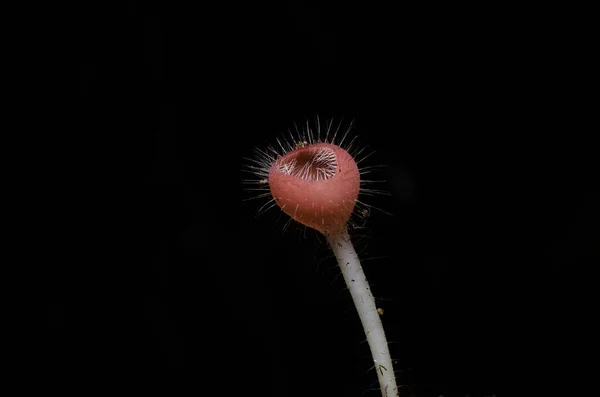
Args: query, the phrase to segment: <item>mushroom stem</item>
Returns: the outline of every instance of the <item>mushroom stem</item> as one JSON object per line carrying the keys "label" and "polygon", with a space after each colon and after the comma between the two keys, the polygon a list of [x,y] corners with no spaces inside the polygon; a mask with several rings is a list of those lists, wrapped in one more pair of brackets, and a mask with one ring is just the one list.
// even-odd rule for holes
{"label": "mushroom stem", "polygon": [[326,236],[340,267],[345,281],[356,307],[369,344],[383,397],[395,397],[399,396],[390,354],[381,319],[376,307],[374,298],[356,252],[347,231],[346,229],[342,233]]}

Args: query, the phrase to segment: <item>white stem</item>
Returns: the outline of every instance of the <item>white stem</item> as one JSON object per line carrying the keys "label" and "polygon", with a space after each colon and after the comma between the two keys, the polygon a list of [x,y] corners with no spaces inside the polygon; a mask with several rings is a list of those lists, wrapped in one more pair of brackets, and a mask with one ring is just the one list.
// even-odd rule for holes
{"label": "white stem", "polygon": [[395,397],[399,396],[388,346],[380,317],[372,293],[356,252],[346,230],[343,234],[328,237],[328,241],[335,255],[361,320],[372,355],[383,397]]}

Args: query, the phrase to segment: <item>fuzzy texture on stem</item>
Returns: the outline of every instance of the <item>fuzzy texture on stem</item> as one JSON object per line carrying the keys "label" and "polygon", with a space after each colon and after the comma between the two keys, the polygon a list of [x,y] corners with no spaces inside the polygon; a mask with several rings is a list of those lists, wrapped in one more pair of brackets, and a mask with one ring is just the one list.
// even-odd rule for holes
{"label": "fuzzy texture on stem", "polygon": [[387,342],[382,323],[372,293],[358,257],[347,232],[337,235],[328,237],[328,241],[334,253],[361,320],[372,355],[383,397],[395,397],[399,395]]}
{"label": "fuzzy texture on stem", "polygon": [[273,198],[283,211],[295,220],[324,234],[336,257],[362,323],[372,354],[383,397],[398,397],[398,390],[383,326],[368,283],[348,234],[347,224],[356,204],[360,189],[360,173],[356,162],[348,152],[337,145],[326,143],[305,144],[303,143],[276,160],[270,168],[268,181]]}

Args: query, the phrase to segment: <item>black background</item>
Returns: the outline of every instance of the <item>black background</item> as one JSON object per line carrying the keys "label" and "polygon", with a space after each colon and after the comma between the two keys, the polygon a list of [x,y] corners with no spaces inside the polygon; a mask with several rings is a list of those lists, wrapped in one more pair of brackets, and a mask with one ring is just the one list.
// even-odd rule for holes
{"label": "black background", "polygon": [[598,204],[590,142],[593,129],[583,121],[593,107],[585,98],[590,55],[582,43],[588,34],[583,12],[543,8],[457,8],[453,6],[358,6],[301,1],[217,6],[128,1],[119,10],[100,6],[82,9],[78,21],[79,118],[83,134],[75,150],[83,165],[72,203],[85,203],[75,224],[78,268],[52,273],[57,286],[48,300],[51,355],[59,372],[75,373],[86,388],[197,395],[340,396],[379,395],[363,332],[336,266],[321,236],[293,225],[283,233],[284,218],[276,208],[257,218],[262,200],[245,200],[253,195],[242,187],[244,157],[253,157],[253,148],[270,145],[295,124],[333,119],[345,126],[353,119],[360,144],[375,152],[366,165],[384,165],[376,176],[390,196],[364,197],[364,201],[393,214],[372,212],[367,229],[353,233],[368,277],[378,299],[403,393],[420,396],[513,395],[533,386],[537,395],[562,392],[584,376],[576,358],[590,348],[582,342],[591,322],[585,309],[593,280],[584,275],[598,262]]}

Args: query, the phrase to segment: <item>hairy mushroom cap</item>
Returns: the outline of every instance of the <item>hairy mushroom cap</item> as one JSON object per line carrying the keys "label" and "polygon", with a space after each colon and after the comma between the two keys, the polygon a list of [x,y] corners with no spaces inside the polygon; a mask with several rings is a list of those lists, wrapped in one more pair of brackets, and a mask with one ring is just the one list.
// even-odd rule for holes
{"label": "hairy mushroom cap", "polygon": [[317,143],[296,148],[278,159],[273,164],[269,172],[269,185],[272,196],[283,211],[295,220],[326,235],[333,235],[343,232],[356,204],[360,188],[360,176],[357,164],[349,153],[340,147],[332,144],[322,143]]}

